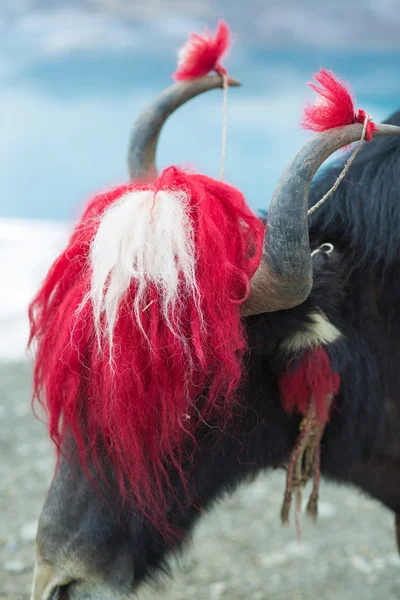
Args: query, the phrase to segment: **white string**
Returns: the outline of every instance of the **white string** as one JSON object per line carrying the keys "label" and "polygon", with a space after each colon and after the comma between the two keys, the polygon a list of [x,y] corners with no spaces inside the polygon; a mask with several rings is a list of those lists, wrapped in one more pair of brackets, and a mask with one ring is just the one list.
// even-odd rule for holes
{"label": "white string", "polygon": [[309,216],[321,206],[335,191],[347,173],[350,167],[361,147],[365,139],[367,124],[368,126],[368,122],[372,120],[371,116],[367,115],[364,121],[361,137],[357,145],[335,183],[327,193],[312,207],[308,210],[307,215]]}
{"label": "white string", "polygon": [[223,181],[224,177],[225,163],[226,155],[227,133],[227,104],[229,83],[228,82],[228,74],[223,74],[223,112],[222,135],[222,151],[221,155],[220,176],[220,180]]}

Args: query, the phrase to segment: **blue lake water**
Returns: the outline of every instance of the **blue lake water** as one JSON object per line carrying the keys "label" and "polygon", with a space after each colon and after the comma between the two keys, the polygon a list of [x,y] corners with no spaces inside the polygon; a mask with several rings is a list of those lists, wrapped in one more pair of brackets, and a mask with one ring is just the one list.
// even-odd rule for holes
{"label": "blue lake water", "polygon": [[[127,178],[126,156],[130,127],[142,108],[170,83],[176,60],[176,38],[163,45],[162,52],[148,52],[158,44],[154,37],[142,40],[141,46],[134,49],[103,50],[102,46],[70,52],[31,56],[32,49],[13,43],[12,32],[8,32],[0,46],[0,216],[48,219],[73,219],[86,197],[105,185],[121,182]],[[244,45],[238,32],[236,43],[226,63],[231,75],[241,79],[242,88],[230,90],[228,101],[228,136],[226,180],[241,188],[253,208],[266,208],[278,176],[292,155],[310,135],[299,128],[302,104],[313,96],[305,84],[320,67],[332,69],[352,84],[357,96],[357,106],[366,109],[378,122],[400,108],[399,53],[287,51],[275,51]],[[222,94],[216,90],[194,100],[175,113],[161,135],[158,157],[159,168],[174,164],[188,164],[212,176],[218,177],[220,159]]]}

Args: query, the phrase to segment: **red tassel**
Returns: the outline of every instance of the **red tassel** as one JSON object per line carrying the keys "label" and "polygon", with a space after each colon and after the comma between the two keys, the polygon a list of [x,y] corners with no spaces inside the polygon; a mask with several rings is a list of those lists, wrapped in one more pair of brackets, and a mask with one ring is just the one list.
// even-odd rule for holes
{"label": "red tassel", "polygon": [[339,389],[340,383],[340,376],[332,371],[332,365],[328,354],[323,347],[320,347],[311,352],[307,352],[302,359],[300,364],[295,371],[288,371],[280,378],[280,390],[282,402],[288,413],[292,413],[297,411],[306,417],[311,400],[314,401],[317,419],[321,423],[325,423],[329,417],[329,407],[327,407],[326,399],[331,395],[336,395]]}
{"label": "red tassel", "polygon": [[[320,69],[319,73],[314,75],[314,79],[322,86],[320,87],[314,83],[307,84],[318,94],[315,104],[306,106],[301,124],[303,128],[319,132],[336,127],[359,123],[363,124],[367,115],[365,111],[361,110],[355,111],[352,93],[347,83],[340,80],[330,71]],[[372,132],[378,130],[372,121],[369,121],[366,128],[365,140],[369,142],[372,138]]]}
{"label": "red tassel", "polygon": [[226,21],[220,20],[214,37],[206,30],[203,35],[194,33],[190,34],[188,42],[185,45],[179,52],[178,67],[172,77],[176,80],[184,80],[191,79],[207,75],[210,71],[215,71],[219,74],[226,75],[227,71],[221,64],[220,60],[230,47],[231,39],[231,31]]}

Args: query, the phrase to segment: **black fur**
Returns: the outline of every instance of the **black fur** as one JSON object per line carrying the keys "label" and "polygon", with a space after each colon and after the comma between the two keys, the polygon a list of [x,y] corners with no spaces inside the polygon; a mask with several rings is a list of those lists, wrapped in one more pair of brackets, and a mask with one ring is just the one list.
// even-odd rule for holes
{"label": "black fur", "polygon": [[[57,563],[57,552],[63,555],[74,540],[80,541],[74,551],[83,563],[92,565],[92,571],[100,573],[122,592],[130,590],[164,564],[168,551],[179,548],[201,512],[224,493],[230,491],[247,476],[261,469],[279,467],[288,457],[298,433],[299,418],[286,415],[279,398],[278,379],[283,366],[278,350],[281,342],[292,333],[305,328],[309,312],[318,306],[345,337],[330,349],[333,364],[340,372],[342,384],[331,419],[323,439],[322,469],[325,476],[337,481],[354,483],[389,506],[394,512],[400,512],[400,485],[396,483],[400,470],[400,450],[397,435],[400,418],[399,382],[400,362],[400,321],[398,317],[400,241],[400,187],[398,174],[400,163],[400,143],[398,138],[378,138],[361,150],[345,181],[328,201],[311,219],[310,240],[313,249],[329,241],[336,247],[332,254],[319,253],[314,258],[314,283],[312,293],[305,303],[295,309],[248,318],[246,323],[250,348],[247,360],[247,374],[242,391],[242,401],[228,430],[220,431],[214,423],[205,424],[199,434],[199,448],[187,469],[191,483],[191,497],[187,503],[177,482],[175,496],[170,499],[169,521],[177,529],[178,537],[162,537],[143,516],[120,507],[117,498],[108,498],[115,510],[107,509],[88,481],[80,474],[67,476],[71,468],[65,461],[50,493],[41,521],[39,536],[41,552]],[[314,203],[329,189],[340,167],[329,167],[312,187],[309,204]],[[400,112],[387,121],[400,126]],[[123,571],[116,569],[117,564],[129,565]],[[76,516],[86,514],[86,519]]]}

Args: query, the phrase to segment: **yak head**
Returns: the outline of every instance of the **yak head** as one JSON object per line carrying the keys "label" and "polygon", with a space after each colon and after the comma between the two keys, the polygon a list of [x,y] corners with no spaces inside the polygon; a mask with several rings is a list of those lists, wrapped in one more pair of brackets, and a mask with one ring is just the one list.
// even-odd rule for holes
{"label": "yak head", "polygon": [[[208,209],[214,216],[214,229],[205,239],[214,244],[201,273],[210,297],[198,300],[207,304],[206,314],[213,315],[213,328],[203,322],[196,301],[174,331],[173,285],[178,285],[174,269],[179,261],[191,299],[202,296],[193,279],[193,244],[182,208],[183,196],[167,186],[162,206],[154,203],[155,212],[163,210],[160,230],[149,239],[140,228],[148,206],[148,182],[156,180],[155,152],[162,125],[175,109],[200,93],[223,86],[219,75],[175,84],[156,99],[135,124],[130,145],[129,160],[131,180],[143,183],[119,190],[118,210],[114,210],[112,193],[101,196],[88,209],[84,226],[76,228],[66,255],[55,262],[32,310],[33,333],[40,343],[36,375],[50,404],[50,432],[59,449],[58,465],[39,522],[33,600],[67,599],[114,600],[133,597],[140,583],[158,569],[165,568],[167,556],[181,547],[200,514],[219,496],[258,469],[279,466],[289,455],[298,423],[288,416],[280,403],[277,382],[272,365],[279,339],[272,316],[302,305],[309,297],[314,281],[308,229],[308,188],[318,168],[334,151],[360,139],[362,125],[343,127],[316,135],[299,152],[281,176],[269,207],[266,228],[249,210],[239,193],[220,183],[221,197],[214,198]],[[168,333],[155,351],[150,342],[162,336],[156,318],[147,330],[135,299],[124,305],[123,326],[116,337],[132,348],[134,360],[116,367],[115,378],[103,378],[104,352],[89,357],[87,349],[96,345],[100,328],[117,331],[114,287],[128,288],[117,262],[125,251],[138,257],[134,267],[161,282]],[[221,305],[230,281],[215,277],[219,270],[239,274],[246,285],[245,301]],[[91,261],[92,284],[108,294],[86,298],[78,283],[86,275],[81,263],[85,254]],[[216,184],[206,177],[184,179],[185,199],[195,190],[211,190]],[[236,218],[224,213],[224,198],[235,198]],[[84,327],[93,306],[98,308],[97,326]],[[133,243],[129,235],[129,217],[137,207]],[[146,389],[140,393],[126,383],[132,375],[139,386],[146,380]],[[152,315],[158,301],[157,293],[142,309]],[[379,126],[377,136],[399,132],[392,126]],[[245,247],[251,255],[247,263],[236,257]],[[67,330],[69,321],[79,313],[80,325]],[[100,438],[94,433],[100,421],[107,434]],[[252,232],[247,246],[237,231]],[[116,228],[125,232],[124,242],[115,239]],[[208,377],[209,361],[218,377]],[[186,371],[190,362],[193,376],[189,383]],[[118,355],[122,348],[116,342],[112,351]],[[167,237],[173,242],[167,252],[164,247]],[[87,234],[95,240],[88,251]],[[59,317],[51,320],[49,306]],[[106,216],[99,221],[99,212],[106,210]],[[207,355],[212,338],[212,359]],[[168,263],[168,251],[172,251],[173,261]],[[114,374],[112,360],[107,372]],[[143,293],[139,284],[135,298]],[[171,219],[179,221],[178,230]]]}

